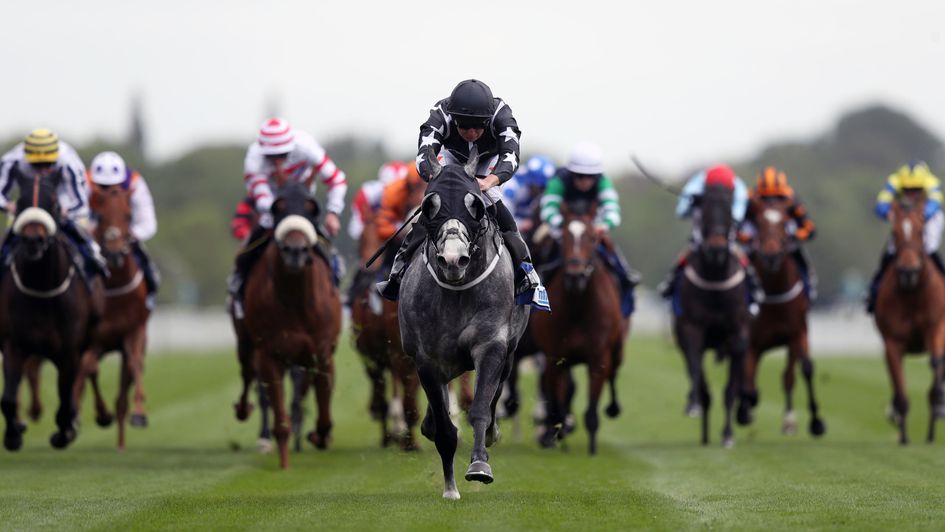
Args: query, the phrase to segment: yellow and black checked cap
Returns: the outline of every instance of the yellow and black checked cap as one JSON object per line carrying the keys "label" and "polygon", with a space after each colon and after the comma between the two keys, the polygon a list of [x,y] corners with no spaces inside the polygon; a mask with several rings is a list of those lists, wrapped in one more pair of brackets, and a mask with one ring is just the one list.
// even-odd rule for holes
{"label": "yellow and black checked cap", "polygon": [[32,130],[25,139],[24,143],[25,157],[28,163],[32,164],[41,163],[54,163],[58,160],[59,146],[59,140],[57,135],[53,132],[44,128],[41,128]]}

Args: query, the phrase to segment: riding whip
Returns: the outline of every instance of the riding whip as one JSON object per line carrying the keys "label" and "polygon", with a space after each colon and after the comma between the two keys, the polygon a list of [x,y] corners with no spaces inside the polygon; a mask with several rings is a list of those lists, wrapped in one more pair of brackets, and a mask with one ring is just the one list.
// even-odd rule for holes
{"label": "riding whip", "polygon": [[643,176],[655,184],[662,189],[676,196],[681,196],[681,189],[666,183],[649,172],[648,172],[636,156],[631,154],[631,160]]}
{"label": "riding whip", "polygon": [[422,211],[420,208],[415,210],[414,214],[409,217],[396,232],[383,243],[365,264],[365,268],[369,268],[375,261],[387,248],[390,244],[404,229],[410,225],[413,221]]}

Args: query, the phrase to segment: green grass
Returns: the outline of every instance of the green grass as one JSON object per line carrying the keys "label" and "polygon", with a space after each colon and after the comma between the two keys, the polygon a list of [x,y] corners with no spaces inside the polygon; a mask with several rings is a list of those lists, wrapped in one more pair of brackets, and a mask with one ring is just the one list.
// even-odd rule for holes
{"label": "green grass", "polygon": [[[900,448],[883,414],[891,392],[880,355],[817,360],[817,383],[828,434],[817,442],[808,435],[803,382],[795,390],[801,430],[791,437],[780,435],[782,396],[779,384],[784,355],[768,356],[761,369],[762,402],[753,428],[736,430],[737,446],[730,451],[720,448],[722,368],[712,364],[710,377],[715,397],[711,427],[713,442],[707,449],[697,445],[698,423],[681,415],[687,383],[680,355],[663,338],[632,338],[619,383],[624,411],[618,420],[602,420],[600,454],[588,457],[583,427],[560,450],[544,451],[535,447],[531,422],[524,419],[516,435],[510,422],[503,423],[504,439],[491,453],[496,482],[487,486],[461,481],[469,456],[470,430],[463,430],[455,467],[463,499],[455,502],[442,500],[439,461],[432,444],[424,440],[422,452],[410,454],[378,447],[379,431],[367,414],[368,386],[358,359],[344,341],[338,355],[338,384],[334,397],[335,430],[332,449],[322,453],[308,446],[301,454],[291,454],[289,471],[279,471],[276,455],[259,456],[254,450],[258,411],[247,424],[236,423],[231,406],[238,392],[237,363],[232,354],[175,354],[150,358],[146,377],[150,428],[130,431],[127,452],[115,452],[115,429],[98,429],[92,420],[91,401],[85,401],[80,438],[66,452],[50,449],[53,371],[45,368],[47,411],[40,424],[30,426],[21,452],[0,454],[0,529],[217,529],[300,528],[412,530],[699,528],[827,528],[886,529],[894,527],[942,529],[945,449],[923,443],[927,411],[924,394],[931,378],[925,358],[908,361],[913,446]],[[107,396],[114,396],[117,367],[112,356],[102,370]],[[582,379],[577,408],[579,420],[585,391]],[[533,391],[534,375],[527,376],[522,389]],[[529,396],[523,410],[529,412],[532,404]]]}

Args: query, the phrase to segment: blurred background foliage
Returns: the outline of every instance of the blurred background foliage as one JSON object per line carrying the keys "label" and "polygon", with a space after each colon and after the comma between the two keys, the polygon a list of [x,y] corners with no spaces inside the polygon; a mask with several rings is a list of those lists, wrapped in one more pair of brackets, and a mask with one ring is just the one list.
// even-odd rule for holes
{"label": "blurred background foliage", "polygon": [[[925,159],[940,177],[945,166],[942,141],[911,117],[881,104],[844,113],[830,130],[810,139],[771,143],[746,160],[728,160],[750,187],[763,166],[774,165],[786,171],[791,183],[818,225],[817,239],[808,246],[821,280],[821,305],[858,299],[878,260],[887,229],[872,214],[873,201],[887,175],[910,159]],[[129,136],[119,141],[101,139],[75,146],[87,165],[99,151],[115,150],[144,175],[153,193],[159,220],[159,233],[148,245],[161,268],[164,280],[159,302],[203,306],[222,306],[225,296],[225,279],[239,244],[230,236],[229,223],[235,207],[244,194],[242,169],[246,145],[207,145],[170,160],[153,161],[146,158],[146,129],[138,111],[133,111]],[[685,244],[689,225],[672,217],[676,198],[634,173],[611,174],[619,191],[624,220],[615,236],[634,267],[643,272],[645,285],[654,288]],[[361,183],[376,176],[378,167],[390,158],[413,159],[413,153],[389,154],[378,139],[347,136],[320,140],[334,161],[349,175],[349,203]],[[349,270],[355,269],[354,246],[344,229],[336,244],[349,261]],[[4,151],[20,140],[10,137],[0,144]],[[671,182],[681,182],[687,175],[660,176]],[[694,169],[718,161],[691,161]],[[562,164],[567,154],[548,154]]]}

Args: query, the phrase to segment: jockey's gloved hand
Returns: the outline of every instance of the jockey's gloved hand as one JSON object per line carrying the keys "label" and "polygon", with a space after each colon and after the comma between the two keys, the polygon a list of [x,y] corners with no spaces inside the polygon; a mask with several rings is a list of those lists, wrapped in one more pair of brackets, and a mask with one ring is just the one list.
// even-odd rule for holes
{"label": "jockey's gloved hand", "polygon": [[261,196],[256,200],[255,205],[256,211],[261,214],[265,213],[269,213],[272,205],[274,201],[273,197],[269,196]]}

